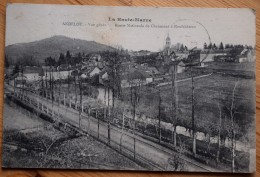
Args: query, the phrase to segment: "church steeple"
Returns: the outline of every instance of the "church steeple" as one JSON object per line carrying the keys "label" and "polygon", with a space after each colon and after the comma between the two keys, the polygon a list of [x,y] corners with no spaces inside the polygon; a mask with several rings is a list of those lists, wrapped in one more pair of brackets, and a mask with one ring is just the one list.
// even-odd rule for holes
{"label": "church steeple", "polygon": [[168,32],[166,39],[165,48],[164,47],[165,53],[166,55],[170,55],[171,41],[169,34]]}
{"label": "church steeple", "polygon": [[170,48],[171,42],[171,40],[169,36],[169,32],[167,35],[166,42],[166,48]]}

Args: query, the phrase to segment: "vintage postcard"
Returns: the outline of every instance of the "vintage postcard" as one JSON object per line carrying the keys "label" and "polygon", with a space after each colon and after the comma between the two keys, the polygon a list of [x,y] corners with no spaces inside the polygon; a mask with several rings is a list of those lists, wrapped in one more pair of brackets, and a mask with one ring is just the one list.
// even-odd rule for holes
{"label": "vintage postcard", "polygon": [[5,60],[5,80],[2,165],[5,168],[40,168],[126,170],[220,172],[247,173],[255,172],[255,59],[255,11],[251,9],[205,8],[120,7],[16,4],[8,4],[7,8],[6,25]]}

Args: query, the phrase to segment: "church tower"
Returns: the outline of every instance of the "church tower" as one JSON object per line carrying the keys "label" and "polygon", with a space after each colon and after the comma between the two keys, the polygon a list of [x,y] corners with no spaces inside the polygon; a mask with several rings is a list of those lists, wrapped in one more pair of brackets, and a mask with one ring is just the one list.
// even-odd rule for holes
{"label": "church tower", "polygon": [[168,32],[166,39],[165,48],[164,46],[164,51],[165,55],[170,55],[171,41],[170,36],[169,38],[169,34]]}

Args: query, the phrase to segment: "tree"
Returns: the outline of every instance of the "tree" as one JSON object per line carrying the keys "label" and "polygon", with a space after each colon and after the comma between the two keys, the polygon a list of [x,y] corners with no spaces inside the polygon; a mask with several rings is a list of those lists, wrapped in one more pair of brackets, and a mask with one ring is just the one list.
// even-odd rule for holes
{"label": "tree", "polygon": [[80,101],[79,116],[79,129],[81,126],[81,116],[83,109],[82,111],[83,108],[82,95],[83,97],[82,92],[83,89],[82,84],[82,80],[80,76],[79,78],[79,87],[80,97]]}
{"label": "tree", "polygon": [[219,46],[219,49],[222,50],[224,49],[222,41]]}
{"label": "tree", "polygon": [[208,49],[207,43],[204,43],[203,49]]}
{"label": "tree", "polygon": [[[108,134],[109,144],[110,142],[110,126],[111,116],[113,120],[114,119],[115,111],[115,100],[117,96],[118,100],[121,96],[121,67],[122,59],[121,61],[122,55],[119,49],[115,50],[117,51],[107,51],[102,53],[102,56],[106,62],[108,78],[104,81],[105,85],[105,98],[106,96],[106,91],[107,93],[107,105],[108,111]],[[112,98],[112,108],[110,111],[110,97],[113,97]],[[112,95],[110,96],[110,88],[112,91]],[[107,112],[105,108],[105,116]]]}
{"label": "tree", "polygon": [[219,114],[219,118],[218,133],[218,146],[216,159],[217,163],[218,164],[220,160],[219,161],[220,154],[221,142],[220,138],[221,140],[221,134],[222,120],[222,109],[219,103],[218,102]]}
{"label": "tree", "polygon": [[229,110],[230,114],[229,117],[230,115],[231,123],[231,140],[232,142],[231,141],[232,155],[232,172],[235,172],[235,135],[236,137],[235,132],[235,94],[236,88],[238,84],[238,82],[236,82],[233,89],[232,94],[231,102]]}
{"label": "tree", "polygon": [[[109,109],[109,94],[106,93],[111,91],[109,89],[108,78],[105,78],[104,83],[104,93],[105,91],[104,96],[104,105],[105,103],[104,110],[104,118],[106,121],[107,117],[107,104],[108,106],[108,111]],[[108,142],[110,145],[110,118],[108,117],[107,125],[108,133]],[[107,96],[108,94],[108,98]],[[107,102],[108,100],[108,104]]]}
{"label": "tree", "polygon": [[12,74],[13,76],[18,73],[19,73],[20,69],[19,70],[19,66],[20,65],[16,64],[13,70]]}
{"label": "tree", "polygon": [[180,46],[180,51],[183,52],[184,50],[184,45],[182,43]]}
{"label": "tree", "polygon": [[178,148],[177,149],[177,153],[173,153],[172,157],[169,158],[168,161],[169,164],[174,171],[184,171],[186,168],[186,163],[182,157],[181,158],[182,154],[185,154],[186,150],[186,148],[185,143],[180,140],[179,144],[180,144]]}
{"label": "tree", "polygon": [[229,44],[225,44],[225,49],[231,48],[230,47],[230,45]]}
{"label": "tree", "polygon": [[[236,118],[240,109],[240,108],[238,105],[237,100],[235,100],[235,93],[239,82],[237,81],[236,81],[232,90],[232,91],[231,95],[228,95],[219,103],[223,105],[222,108],[220,105],[219,109],[221,114],[220,120],[221,130],[221,134],[218,136],[228,136],[231,140],[231,164],[232,172],[235,172],[235,159],[236,153],[235,155],[236,147],[236,137],[238,133],[238,132],[242,131],[241,126],[238,126],[238,122],[237,124],[238,119]],[[220,143],[219,146],[221,146]]]}
{"label": "tree", "polygon": [[53,107],[54,95],[54,81],[53,72],[53,68],[51,65],[51,71],[49,75],[49,84],[51,99],[52,103],[52,107]]}
{"label": "tree", "polygon": [[130,102],[132,106],[133,120],[133,128],[134,144],[134,161],[135,159],[135,154],[136,156],[135,150],[135,146],[136,140],[135,136],[136,126],[136,112],[138,104],[140,101],[141,95],[140,95],[142,83],[143,83],[142,78],[140,78],[132,77],[130,74],[128,77],[128,82],[130,86]]}
{"label": "tree", "polygon": [[40,78],[41,76],[41,81],[42,89],[41,93],[45,98],[46,92],[45,94],[44,83],[43,78],[45,75],[43,68],[41,66],[41,69],[39,73]]}
{"label": "tree", "polygon": [[158,110],[158,118],[159,122],[158,120],[159,134],[159,144],[161,141],[161,107],[162,101],[160,91],[159,89],[158,94],[159,99]]}
{"label": "tree", "polygon": [[212,43],[210,42],[208,46],[208,49],[212,49],[213,47],[212,48]]}
{"label": "tree", "polygon": [[56,66],[56,62],[54,57],[53,59],[51,56],[49,58],[48,56],[45,60],[45,65],[48,66]]}
{"label": "tree", "polygon": [[9,67],[9,63],[7,55],[5,55],[5,68],[8,68]]}
{"label": "tree", "polygon": [[176,130],[177,126],[177,108],[178,110],[177,105],[177,81],[176,83],[177,77],[177,65],[175,62],[171,68],[170,72],[171,74],[171,112],[173,127],[173,137],[174,147],[178,146],[177,145],[177,140],[176,136],[177,136]]}
{"label": "tree", "polygon": [[74,86],[75,90],[75,110],[77,107],[77,79],[79,74],[78,70],[73,70],[71,74],[73,76],[74,80],[75,88]]}
{"label": "tree", "polygon": [[77,58],[75,62],[78,63],[82,62],[82,55],[79,51]]}
{"label": "tree", "polygon": [[107,72],[109,77],[108,82],[109,80],[109,85],[112,89],[114,97],[115,96],[119,99],[121,96],[121,81],[122,63],[122,59],[124,56],[119,50],[111,52],[109,51],[103,53],[104,60],[106,61],[107,68]]}
{"label": "tree", "polygon": [[217,47],[215,43],[213,43],[212,49],[215,50],[217,49]]}
{"label": "tree", "polygon": [[64,64],[66,61],[65,62],[65,57],[63,53],[60,53],[60,55],[58,61],[58,65]]}
{"label": "tree", "polygon": [[68,63],[68,64],[73,65],[74,63],[71,59],[72,56],[71,55],[69,51],[67,51],[66,54],[66,59]]}
{"label": "tree", "polygon": [[71,58],[71,56],[70,51],[67,51],[66,54],[66,58]]}
{"label": "tree", "polygon": [[195,117],[196,120],[200,120],[198,121],[196,121],[196,128],[200,131],[204,133],[205,137],[205,144],[207,144],[207,148],[206,150],[209,155],[210,155],[210,148],[211,142],[210,137],[213,137],[218,128],[218,127],[215,126],[219,124],[218,123],[216,119],[216,114],[212,112],[214,111],[209,111],[207,105],[206,107],[204,103],[197,102],[199,103],[196,103],[196,109],[199,110],[199,114],[196,114]]}
{"label": "tree", "polygon": [[19,58],[20,65],[23,66],[36,66],[37,64],[37,62],[35,58],[31,55],[23,54],[22,57]]}

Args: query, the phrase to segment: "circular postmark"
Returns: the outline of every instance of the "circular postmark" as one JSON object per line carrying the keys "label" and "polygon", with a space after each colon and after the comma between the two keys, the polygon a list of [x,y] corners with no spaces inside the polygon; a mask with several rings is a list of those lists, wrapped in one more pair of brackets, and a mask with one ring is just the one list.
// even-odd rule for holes
{"label": "circular postmark", "polygon": [[[195,20],[189,19],[181,19],[174,21],[170,26],[169,33],[171,37],[172,43],[179,45],[183,45],[186,46],[190,53],[196,50],[202,50],[206,42],[207,45],[211,44],[211,38],[208,31],[204,25],[200,22]],[[210,50],[203,50],[203,51],[200,56],[200,60],[196,63],[196,65],[200,65],[206,60]]]}

